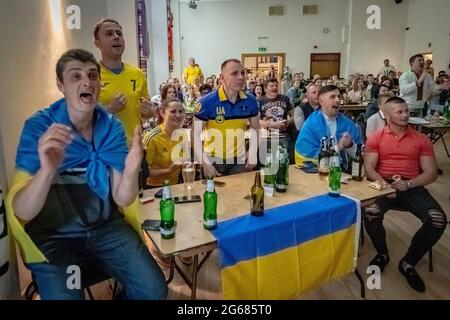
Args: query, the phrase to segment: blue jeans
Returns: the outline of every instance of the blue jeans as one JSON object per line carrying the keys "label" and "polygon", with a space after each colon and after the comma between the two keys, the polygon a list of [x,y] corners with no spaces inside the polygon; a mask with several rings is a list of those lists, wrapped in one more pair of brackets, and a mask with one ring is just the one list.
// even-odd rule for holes
{"label": "blue jeans", "polygon": [[120,217],[112,218],[107,222],[94,230],[74,234],[54,236],[45,241],[36,244],[47,258],[50,263],[34,263],[26,265],[31,271],[37,284],[41,299],[48,300],[65,300],[84,299],[83,288],[75,289],[68,288],[67,282],[74,283],[69,279],[74,273],[68,273],[68,267],[74,265],[78,266],[82,263],[90,263],[96,265],[109,275],[121,283],[124,289],[124,298],[136,300],[151,299],[165,299],[167,292],[167,287],[163,273],[147,249],[145,245],[133,228]]}

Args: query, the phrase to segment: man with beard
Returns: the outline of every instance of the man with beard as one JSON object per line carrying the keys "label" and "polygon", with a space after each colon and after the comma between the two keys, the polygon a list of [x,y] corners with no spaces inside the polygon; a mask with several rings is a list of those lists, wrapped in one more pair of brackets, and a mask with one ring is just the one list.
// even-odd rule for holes
{"label": "man with beard", "polygon": [[337,147],[340,157],[341,167],[345,170],[348,168],[349,156],[354,156],[357,148],[357,144],[362,144],[360,131],[353,121],[339,112],[340,100],[340,91],[336,86],[332,85],[322,87],[319,91],[319,104],[322,107],[312,113],[304,124],[302,129],[298,137],[295,148],[296,152],[296,162],[299,164],[307,160],[316,162],[320,151],[320,144],[322,136],[328,138],[334,137],[336,139]]}

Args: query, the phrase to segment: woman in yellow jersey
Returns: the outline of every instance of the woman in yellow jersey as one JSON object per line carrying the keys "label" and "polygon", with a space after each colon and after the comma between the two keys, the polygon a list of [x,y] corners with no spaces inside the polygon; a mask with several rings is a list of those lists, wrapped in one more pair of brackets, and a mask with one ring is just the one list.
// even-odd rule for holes
{"label": "woman in yellow jersey", "polygon": [[188,133],[182,129],[185,117],[185,111],[180,100],[176,98],[169,98],[164,101],[161,106],[160,114],[163,120],[161,124],[145,134],[143,139],[143,143],[146,151],[146,158],[149,169],[149,175],[147,181],[147,185],[151,187],[157,187],[163,185],[164,180],[169,180],[170,184],[174,184],[178,183],[183,157],[188,154],[185,150],[185,145],[182,143],[187,143],[188,139]]}
{"label": "woman in yellow jersey", "polygon": [[[185,118],[185,111],[180,100],[176,98],[168,98],[163,100],[160,111],[160,116],[162,119],[162,123],[144,135],[143,140],[149,172],[147,184],[150,188],[163,186],[164,180],[169,180],[170,185],[178,183],[183,161],[185,156],[189,155],[189,152],[185,152],[183,148],[187,146],[182,144],[188,142],[188,132],[182,128]],[[162,256],[158,250],[152,245],[148,246],[153,256],[162,267],[170,267],[170,259]],[[190,256],[181,260],[185,264],[191,264],[192,260]]]}

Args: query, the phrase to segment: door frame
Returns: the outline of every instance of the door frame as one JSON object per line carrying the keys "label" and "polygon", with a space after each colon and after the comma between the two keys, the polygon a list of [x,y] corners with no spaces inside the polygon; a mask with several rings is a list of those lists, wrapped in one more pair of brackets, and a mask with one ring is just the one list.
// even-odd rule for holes
{"label": "door frame", "polygon": [[313,55],[325,55],[330,54],[337,55],[339,56],[338,65],[338,75],[337,73],[338,78],[340,78],[341,66],[341,62],[342,56],[340,52],[330,52],[326,53],[311,53],[310,56],[310,79],[312,79],[314,75],[312,73],[312,66],[313,58],[312,60]]}
{"label": "door frame", "polygon": [[281,76],[283,73],[284,68],[286,64],[286,53],[262,53],[256,52],[258,53],[242,53],[241,56],[241,62],[244,66],[245,68],[245,64],[244,61],[246,57],[259,57],[276,56],[281,57],[282,61],[281,66],[281,70],[278,71],[278,77],[279,77],[278,81],[280,82],[281,80]]}

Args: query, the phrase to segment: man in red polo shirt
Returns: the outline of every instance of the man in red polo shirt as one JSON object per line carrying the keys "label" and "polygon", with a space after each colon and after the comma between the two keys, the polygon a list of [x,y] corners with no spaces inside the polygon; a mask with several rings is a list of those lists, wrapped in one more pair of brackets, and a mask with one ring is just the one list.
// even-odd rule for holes
{"label": "man in red polo shirt", "polygon": [[410,212],[420,219],[424,223],[414,236],[407,253],[400,261],[398,269],[405,277],[412,288],[419,292],[425,292],[425,284],[414,268],[418,262],[433,246],[439,239],[445,230],[447,218],[439,204],[424,187],[437,179],[437,166],[432,143],[426,136],[414,130],[408,126],[409,114],[408,105],[402,98],[393,97],[386,100],[385,111],[389,126],[379,130],[367,139],[365,153],[365,168],[368,179],[385,184],[398,191],[394,197],[379,198],[365,210],[365,224],[367,232],[378,254],[369,264],[379,266],[381,273],[389,261],[389,255],[386,240],[386,234],[382,223],[384,215],[388,210],[394,207],[399,207]]}

